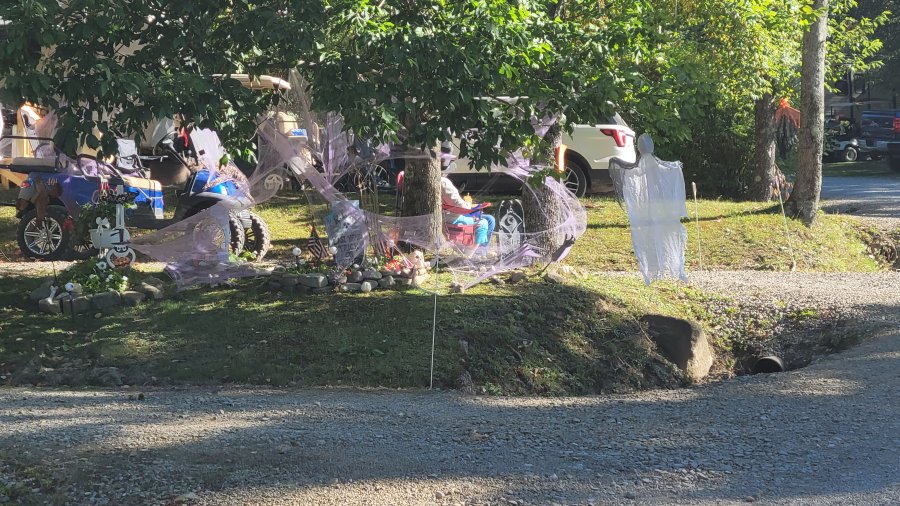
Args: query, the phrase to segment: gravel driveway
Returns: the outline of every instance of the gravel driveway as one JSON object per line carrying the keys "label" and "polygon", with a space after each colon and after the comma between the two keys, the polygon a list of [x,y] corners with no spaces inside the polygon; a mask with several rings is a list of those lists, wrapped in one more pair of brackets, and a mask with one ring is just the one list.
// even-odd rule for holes
{"label": "gravel driveway", "polygon": [[[797,371],[767,376],[743,377],[697,388],[601,398],[519,399],[465,397],[449,393],[330,390],[282,391],[246,389],[145,390],[141,401],[132,390],[90,392],[31,389],[0,389],[0,456],[6,464],[0,484],[35,487],[34,497],[70,504],[164,504],[176,500],[199,504],[724,504],[758,501],[768,504],[898,504],[900,496],[900,335],[892,334]],[[44,490],[13,473],[12,461],[59,482],[56,492]]]}
{"label": "gravel driveway", "polygon": [[874,177],[823,177],[822,200],[827,201],[823,203],[822,209],[829,213],[842,213],[860,216],[884,229],[889,231],[900,227],[900,178]]}

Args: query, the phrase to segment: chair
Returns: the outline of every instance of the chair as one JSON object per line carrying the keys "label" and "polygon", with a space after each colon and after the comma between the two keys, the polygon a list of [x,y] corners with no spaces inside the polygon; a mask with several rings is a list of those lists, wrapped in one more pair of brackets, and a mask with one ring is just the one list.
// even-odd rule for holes
{"label": "chair", "polygon": [[[460,246],[467,247],[475,246],[475,234],[476,224],[468,225],[453,224],[443,219],[443,229],[446,239]],[[448,214],[469,216],[477,218],[481,217],[483,209],[490,207],[491,203],[483,203],[473,208],[468,209],[442,203],[442,210],[444,214]],[[397,174],[397,191],[396,208],[398,216],[403,206],[403,192],[404,172],[402,171]]]}

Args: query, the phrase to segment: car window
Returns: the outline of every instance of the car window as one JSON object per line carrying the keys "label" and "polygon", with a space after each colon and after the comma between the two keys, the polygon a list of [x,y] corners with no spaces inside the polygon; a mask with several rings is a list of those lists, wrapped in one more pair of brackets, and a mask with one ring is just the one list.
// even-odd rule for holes
{"label": "car window", "polygon": [[630,128],[626,121],[616,112],[614,115],[601,118],[602,124],[607,125],[617,125],[625,127]]}

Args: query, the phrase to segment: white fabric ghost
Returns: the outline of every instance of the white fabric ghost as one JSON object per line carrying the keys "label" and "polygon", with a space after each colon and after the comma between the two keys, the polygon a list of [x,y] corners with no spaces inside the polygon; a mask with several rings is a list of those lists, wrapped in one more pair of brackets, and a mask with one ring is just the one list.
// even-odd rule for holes
{"label": "white fabric ghost", "polygon": [[643,279],[648,285],[654,281],[666,278],[676,278],[687,282],[684,263],[687,232],[680,219],[687,216],[686,192],[681,163],[663,161],[654,156],[654,145],[649,135],[643,133],[638,140],[639,161],[635,164],[627,164],[613,158],[610,163],[610,173],[617,187],[617,192],[624,201],[629,219],[634,250]]}

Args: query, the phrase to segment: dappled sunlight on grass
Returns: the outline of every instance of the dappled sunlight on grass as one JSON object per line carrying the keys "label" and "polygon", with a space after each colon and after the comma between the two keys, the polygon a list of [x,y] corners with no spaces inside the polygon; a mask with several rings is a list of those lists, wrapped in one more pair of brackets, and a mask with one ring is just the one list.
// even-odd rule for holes
{"label": "dappled sunlight on grass", "polygon": [[[698,253],[698,236],[694,202],[688,202],[690,220],[685,219],[684,224],[688,231],[686,262],[688,269],[718,269],[789,270],[791,265],[791,250],[793,246],[798,270],[832,271],[857,271],[868,272],[878,270],[882,267],[867,254],[866,247],[862,240],[862,226],[853,218],[822,214],[818,224],[809,229],[795,220],[787,220],[790,237],[785,234],[784,221],[777,204],[767,203],[700,200],[699,213],[702,265]],[[625,209],[609,198],[591,198],[584,201],[588,212],[588,230],[573,248],[567,263],[598,270],[637,270]]]}

